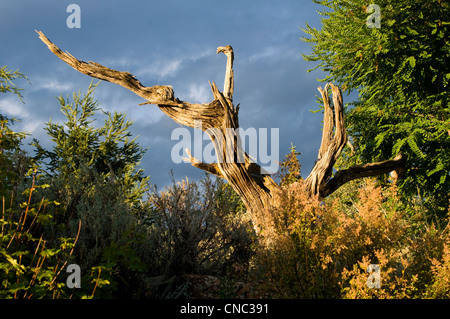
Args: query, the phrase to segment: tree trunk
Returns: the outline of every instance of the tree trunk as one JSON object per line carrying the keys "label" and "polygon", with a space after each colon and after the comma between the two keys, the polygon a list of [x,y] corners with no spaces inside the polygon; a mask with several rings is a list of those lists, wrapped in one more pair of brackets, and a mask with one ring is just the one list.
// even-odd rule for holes
{"label": "tree trunk", "polygon": [[[130,73],[113,70],[94,62],[86,62],[78,60],[67,52],[63,52],[42,33],[37,31],[40,38],[55,55],[78,71],[89,76],[115,83],[137,94],[147,101],[142,104],[155,104],[167,115],[179,124],[196,128],[201,120],[201,127],[211,138],[218,158],[217,163],[209,164],[201,162],[188,153],[192,165],[227,180],[243,201],[252,219],[255,229],[270,236],[272,228],[271,208],[280,204],[277,199],[281,188],[269,175],[242,150],[239,138],[235,132],[239,126],[238,117],[239,106],[235,107],[233,103],[234,80],[233,69],[234,52],[231,46],[219,47],[216,53],[224,53],[227,57],[224,87],[222,93],[214,83],[209,83],[215,99],[208,104],[193,104],[177,99],[171,86],[161,86],[145,87]],[[344,121],[342,95],[340,89],[332,84],[327,84],[323,90],[319,87],[324,103],[324,125],[321,145],[316,163],[304,184],[305,190],[310,197],[324,198],[332,193],[345,183],[353,179],[384,174],[395,170],[401,171],[405,163],[405,157],[400,154],[392,160],[376,163],[355,166],[336,172],[333,177],[333,166],[347,142],[347,137]],[[331,87],[333,98],[333,106],[331,106],[327,90]]]}

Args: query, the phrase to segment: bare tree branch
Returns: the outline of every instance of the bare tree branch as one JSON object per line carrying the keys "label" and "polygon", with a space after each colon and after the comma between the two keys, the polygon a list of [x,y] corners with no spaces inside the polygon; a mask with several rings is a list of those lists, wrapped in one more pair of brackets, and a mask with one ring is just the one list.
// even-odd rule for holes
{"label": "bare tree branch", "polygon": [[217,50],[217,54],[220,53],[224,53],[227,57],[226,73],[225,74],[224,88],[223,92],[224,96],[230,100],[232,100],[234,91],[234,76],[233,69],[234,53],[232,48],[230,45],[223,47],[218,47]]}
{"label": "bare tree branch", "polygon": [[217,164],[215,163],[207,164],[209,163],[204,163],[199,160],[191,155],[190,149],[186,149],[186,152],[189,158],[185,158],[185,160],[190,162],[192,166],[206,171],[221,178],[225,178],[224,177],[221,173],[219,168]]}
{"label": "bare tree branch", "polygon": [[[399,171],[403,169],[406,160],[405,156],[401,154],[397,155],[394,159],[376,163],[371,163],[363,165],[357,165],[337,172],[332,177],[332,169],[348,140],[344,121],[342,93],[338,87],[330,83],[328,83],[323,90],[319,87],[318,89],[321,93],[324,105],[324,126],[322,134],[322,140],[317,160],[310,174],[305,181],[305,189],[310,196],[317,196],[321,198],[327,197],[344,184],[355,179],[385,174],[395,170]],[[333,96],[333,109],[330,105],[330,100],[328,94],[328,87],[331,87]]]}
{"label": "bare tree branch", "polygon": [[176,105],[180,106],[184,103],[181,103],[175,99],[173,90],[171,86],[162,86],[146,87],[142,85],[140,81],[135,78],[131,73],[118,71],[111,69],[94,62],[86,62],[78,60],[69,53],[61,50],[55,45],[40,31],[36,31],[39,35],[39,37],[48,47],[52,52],[62,60],[78,71],[89,76],[115,83],[126,88],[150,102],[154,104]]}
{"label": "bare tree branch", "polygon": [[378,176],[392,172],[401,171],[405,164],[407,159],[406,155],[399,153],[394,159],[375,163],[371,163],[362,165],[356,165],[344,170],[340,170],[329,180],[325,184],[320,193],[320,197],[324,198],[330,195],[340,187],[346,183],[352,180],[362,178],[374,176]]}
{"label": "bare tree branch", "polygon": [[[271,207],[283,205],[278,194],[282,189],[269,175],[242,150],[240,138],[234,129],[239,128],[238,108],[233,105],[234,79],[233,67],[234,53],[231,46],[217,47],[217,53],[224,53],[227,58],[223,93],[219,90],[214,82],[210,84],[214,100],[205,104],[193,104],[176,99],[171,86],[156,85],[151,87],[145,87],[131,73],[113,70],[97,63],[80,61],[67,52],[63,52],[46,37],[42,32],[36,31],[41,39],[56,56],[78,71],[89,76],[115,83],[133,92],[146,100],[145,104],[155,104],[166,114],[179,124],[194,127],[201,120],[201,129],[209,135],[213,144],[217,158],[217,163],[207,164],[193,157],[187,149],[188,161],[194,166],[227,180],[243,201],[257,230],[265,230],[265,234],[270,234],[273,229],[273,220],[270,211]],[[344,120],[342,93],[338,87],[330,83],[323,88],[319,88],[324,104],[324,124],[318,158],[310,174],[305,180],[304,188],[309,196],[322,198],[331,194],[344,184],[353,179],[384,174],[392,171],[403,172],[406,159],[401,153],[392,160],[355,166],[336,172],[333,177],[333,166],[348,141]],[[331,106],[328,92],[331,87],[333,102]]]}
{"label": "bare tree branch", "polygon": [[[319,87],[318,89],[321,93],[324,105],[324,125],[322,135],[322,141],[319,150],[318,159],[311,172],[305,181],[306,190],[311,197],[319,194],[322,187],[331,176],[333,167],[338,157],[342,151],[347,141],[347,136],[344,122],[342,96],[339,88],[331,83],[328,83],[323,90]],[[333,95],[333,108],[331,107],[328,92],[328,87],[331,87]]]}
{"label": "bare tree branch", "polygon": [[78,71],[89,76],[117,84],[133,92],[148,101],[141,104],[156,104],[166,114],[179,124],[194,127],[194,121],[202,121],[204,130],[213,127],[220,127],[223,109],[219,107],[219,101],[213,101],[207,104],[192,104],[175,98],[173,90],[171,86],[164,86],[158,85],[151,87],[143,86],[139,80],[134,77],[131,73],[114,70],[94,62],[85,62],[77,59],[67,52],[64,52],[54,44],[40,31],[36,31],[41,39],[56,56]]}

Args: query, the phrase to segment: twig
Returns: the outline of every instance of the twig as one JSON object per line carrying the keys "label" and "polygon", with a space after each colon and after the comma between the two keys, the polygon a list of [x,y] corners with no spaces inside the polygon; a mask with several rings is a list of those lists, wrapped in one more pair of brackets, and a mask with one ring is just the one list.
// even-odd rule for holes
{"label": "twig", "polygon": [[[71,256],[74,250],[76,244],[79,237],[80,232],[81,228],[81,220],[79,220],[78,231],[72,248],[68,256],[69,257]],[[55,276],[50,284],[50,288],[52,286],[59,275],[66,265],[68,261],[68,257],[61,267],[57,274]]]}
{"label": "twig", "polygon": [[94,295],[100,278],[101,272],[101,268],[99,268],[99,271],[97,279],[93,290],[91,296],[92,298]]}

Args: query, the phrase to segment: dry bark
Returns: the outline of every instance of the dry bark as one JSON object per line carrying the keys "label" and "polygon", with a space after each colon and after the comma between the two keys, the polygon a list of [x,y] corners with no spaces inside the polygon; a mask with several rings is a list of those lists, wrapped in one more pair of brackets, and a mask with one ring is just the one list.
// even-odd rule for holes
{"label": "dry bark", "polygon": [[[201,121],[203,131],[209,134],[218,157],[217,163],[211,164],[203,163],[196,159],[188,152],[189,159],[192,165],[227,180],[243,201],[253,221],[256,230],[269,233],[272,228],[271,208],[280,204],[277,199],[281,187],[254,162],[250,158],[240,147],[239,138],[234,132],[239,127],[238,116],[239,106],[235,107],[233,103],[234,81],[233,66],[234,54],[231,46],[219,47],[216,53],[224,53],[227,57],[224,87],[222,93],[214,82],[210,84],[215,99],[209,103],[203,104],[190,103],[177,99],[171,86],[157,86],[146,87],[130,73],[113,70],[97,63],[80,61],[67,52],[63,52],[41,32],[36,31],[41,39],[56,56],[78,71],[92,77],[115,83],[133,92],[146,100],[143,104],[155,104],[167,115],[179,124],[195,128],[196,121]],[[324,127],[317,161],[310,174],[305,181],[305,190],[309,196],[322,198],[328,196],[348,181],[358,178],[381,175],[395,170],[400,171],[404,167],[405,157],[400,154],[392,160],[376,163],[355,166],[336,172],[333,177],[333,166],[348,141],[344,121],[342,95],[340,89],[332,84],[327,84],[324,89],[319,88],[324,102]],[[327,91],[330,85],[333,96],[333,106],[331,106]]]}
{"label": "dry bark", "polygon": [[[322,96],[324,107],[324,124],[321,144],[318,155],[318,158],[311,172],[305,181],[305,190],[309,196],[317,196],[320,198],[325,198],[331,194],[344,184],[355,179],[373,176],[377,176],[395,171],[398,178],[403,177],[397,172],[403,172],[406,160],[406,156],[400,153],[394,159],[376,163],[371,163],[363,165],[356,165],[346,169],[338,171],[332,176],[333,167],[335,163],[348,141],[344,120],[342,93],[338,87],[328,82],[324,89],[318,88]],[[328,87],[331,87],[333,98],[333,106],[330,105],[330,99],[328,95]]]}

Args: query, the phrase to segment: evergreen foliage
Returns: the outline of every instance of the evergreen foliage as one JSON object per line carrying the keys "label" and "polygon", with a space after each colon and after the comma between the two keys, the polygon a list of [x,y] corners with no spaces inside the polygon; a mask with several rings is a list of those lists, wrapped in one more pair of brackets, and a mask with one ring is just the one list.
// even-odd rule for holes
{"label": "evergreen foliage", "polygon": [[23,98],[21,92],[24,88],[18,88],[14,81],[17,79],[23,79],[28,80],[28,78],[22,73],[17,70],[13,71],[9,70],[7,66],[4,66],[0,68],[0,93],[4,93],[11,92],[14,94],[23,102],[22,98]]}
{"label": "evergreen foliage", "polygon": [[[61,205],[54,215],[54,226],[46,230],[56,236],[72,236],[77,231],[78,223],[82,225],[75,253],[77,262],[83,273],[98,273],[97,288],[99,283],[108,286],[106,293],[101,290],[97,292],[100,296],[111,297],[118,291],[125,295],[129,293],[120,278],[127,277],[128,281],[138,280],[136,276],[145,269],[133,248],[131,232],[143,232],[139,225],[142,212],[142,199],[148,188],[149,177],[143,177],[144,172],[138,166],[145,152],[131,136],[129,129],[132,124],[123,113],[115,113],[103,112],[106,118],[102,127],[94,127],[95,115],[100,111],[99,104],[94,98],[94,92],[98,84],[91,84],[86,93],[82,95],[81,91],[72,95],[72,99],[57,97],[62,112],[68,120],[62,124],[49,121],[45,129],[54,144],[51,150],[44,149],[36,139],[33,143],[36,148],[35,160],[43,166],[43,178],[49,185],[45,195]],[[136,272],[130,274],[130,267]]]}
{"label": "evergreen foliage", "polygon": [[443,218],[448,204],[450,191],[450,111],[449,107],[450,55],[450,5],[448,1],[434,0],[377,1],[381,14],[380,28],[369,27],[367,23],[370,13],[366,11],[371,2],[367,0],[341,1],[313,1],[325,7],[320,13],[323,17],[322,28],[318,30],[307,25],[304,31],[310,36],[302,39],[311,44],[312,53],[304,56],[307,61],[319,62],[313,70],[319,68],[328,74],[322,81],[333,81],[349,93],[356,90],[359,98],[347,106],[346,122],[356,151],[354,155],[348,153],[356,163],[385,160],[401,152],[408,154],[407,171],[399,188],[406,197],[420,196],[432,216],[435,212]]}
{"label": "evergreen foliage", "polygon": [[[77,206],[81,197],[90,192],[89,188],[84,189],[80,188],[81,193],[75,191],[71,182],[86,179],[83,183],[88,183],[96,179],[106,182],[110,181],[121,186],[127,201],[134,207],[139,206],[139,200],[146,191],[149,178],[143,176],[143,170],[138,167],[145,150],[136,143],[136,138],[132,139],[129,129],[133,122],[125,119],[125,114],[104,112],[107,117],[102,127],[96,128],[92,123],[96,120],[92,117],[99,111],[99,104],[94,99],[94,91],[99,83],[95,85],[91,84],[83,97],[80,92],[74,93],[71,101],[60,96],[58,100],[61,106],[61,110],[68,120],[64,124],[50,122],[46,123],[46,130],[51,140],[55,143],[52,150],[46,150],[35,139],[36,153],[36,159],[44,162],[46,173],[52,183],[61,182],[67,188],[61,188],[55,199],[64,203],[69,209],[69,214],[73,213],[73,209]],[[95,172],[98,176],[91,176],[86,171]]]}

